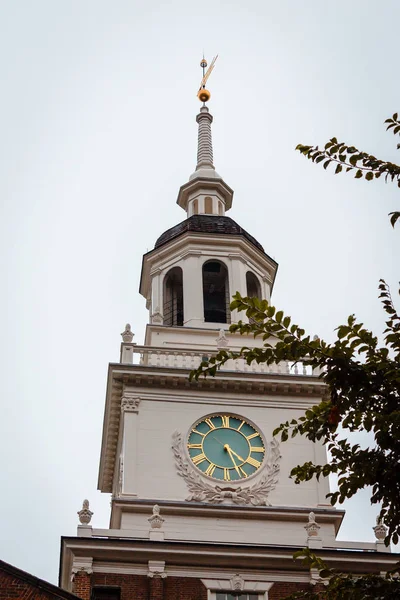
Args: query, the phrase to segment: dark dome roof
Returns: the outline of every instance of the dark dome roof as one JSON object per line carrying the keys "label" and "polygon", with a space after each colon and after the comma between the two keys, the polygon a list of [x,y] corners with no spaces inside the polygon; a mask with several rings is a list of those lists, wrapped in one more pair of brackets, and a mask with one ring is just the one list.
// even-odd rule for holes
{"label": "dark dome roof", "polygon": [[230,217],[206,215],[193,215],[184,221],[164,232],[157,240],[155,244],[155,249],[189,231],[197,233],[230,235],[243,236],[259,250],[264,253],[264,249],[258,241],[248,233]]}

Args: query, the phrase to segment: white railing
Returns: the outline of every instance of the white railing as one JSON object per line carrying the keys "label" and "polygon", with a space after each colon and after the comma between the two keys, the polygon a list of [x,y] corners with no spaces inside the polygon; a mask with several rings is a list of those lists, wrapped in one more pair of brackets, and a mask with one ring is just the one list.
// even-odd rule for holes
{"label": "white railing", "polygon": [[[172,348],[144,346],[127,343],[121,343],[121,357],[120,362],[123,364],[133,364],[161,368],[172,368],[192,370],[197,368],[201,362],[210,358],[213,353],[205,351],[192,350],[185,348]],[[295,363],[284,361],[278,364],[268,365],[264,363],[257,364],[255,361],[249,366],[243,358],[226,361],[220,371],[258,373],[266,373],[295,375],[306,376],[319,376],[318,372],[301,363]]]}

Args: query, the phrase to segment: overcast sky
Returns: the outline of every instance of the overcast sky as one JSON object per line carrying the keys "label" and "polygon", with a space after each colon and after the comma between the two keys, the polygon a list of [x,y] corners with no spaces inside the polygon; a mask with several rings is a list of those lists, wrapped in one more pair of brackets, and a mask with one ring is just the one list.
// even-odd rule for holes
{"label": "overcast sky", "polygon": [[[377,281],[383,276],[394,288],[399,278],[400,228],[392,230],[386,214],[400,207],[399,189],[380,180],[370,183],[324,171],[293,151],[297,143],[323,143],[333,135],[387,160],[400,161],[394,136],[385,132],[383,120],[399,109],[398,56],[399,1],[354,0],[329,3],[315,0],[203,1],[140,2],[136,0],[0,0],[1,145],[0,150],[1,336],[2,402],[0,441],[2,462],[0,558],[50,581],[57,582],[60,535],[76,535],[77,513],[85,496],[90,499],[95,527],[108,527],[110,497],[96,491],[107,365],[119,359],[120,333],[128,320],[141,344],[147,319],[144,300],[138,293],[142,254],[151,249],[158,235],[186,217],[175,203],[178,190],[195,168],[200,64],[203,48],[208,58],[220,54],[210,81],[215,167],[235,192],[231,216],[260,241],[280,265],[272,300],[309,331],[332,341],[334,328],[353,312],[375,332],[382,331],[383,317],[377,297]],[[370,508],[367,494],[350,502],[340,536],[344,539],[372,541],[376,507]]]}

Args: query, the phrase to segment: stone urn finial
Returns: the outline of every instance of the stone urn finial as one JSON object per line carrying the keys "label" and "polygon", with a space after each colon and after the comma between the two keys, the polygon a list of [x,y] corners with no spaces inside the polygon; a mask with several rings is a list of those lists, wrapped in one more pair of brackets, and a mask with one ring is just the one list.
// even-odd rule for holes
{"label": "stone urn finial", "polygon": [[308,523],[304,526],[307,532],[307,534],[308,538],[313,537],[318,537],[318,534],[320,527],[316,522],[315,518],[315,514],[314,512],[310,512],[308,516]]}
{"label": "stone urn finial", "polygon": [[148,520],[152,529],[161,529],[162,525],[165,520],[160,515],[160,508],[157,504],[153,506],[153,513],[151,517]]}
{"label": "stone urn finial", "polygon": [[228,339],[226,337],[224,329],[220,328],[218,338],[216,338],[217,348],[222,349],[227,347],[229,342],[228,343]]}
{"label": "stone urn finial", "polygon": [[89,524],[94,513],[89,509],[89,500],[85,499],[82,504],[82,509],[79,511],[77,513],[79,517],[80,523],[84,525],[88,525]]}
{"label": "stone urn finial", "polygon": [[121,334],[122,338],[124,343],[128,343],[132,342],[134,335],[131,330],[131,326],[128,322],[125,327],[125,329]]}
{"label": "stone urn finial", "polygon": [[382,541],[386,538],[388,529],[382,522],[381,518],[377,515],[376,522],[376,526],[372,527],[375,534],[375,536],[377,540]]}

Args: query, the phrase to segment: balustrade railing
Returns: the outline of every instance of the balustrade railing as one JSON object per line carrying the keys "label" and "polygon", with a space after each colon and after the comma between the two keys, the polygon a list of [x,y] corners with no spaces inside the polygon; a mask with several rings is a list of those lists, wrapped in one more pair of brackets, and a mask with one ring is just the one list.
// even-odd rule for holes
{"label": "balustrade railing", "polygon": [[[176,348],[154,347],[123,343],[121,346],[121,363],[163,368],[172,368],[192,370],[197,368],[202,362],[210,357],[212,353],[204,351],[192,350],[185,348]],[[264,373],[282,374],[306,376],[318,376],[319,372],[313,371],[310,367],[300,363],[292,363],[287,361],[283,361],[278,364],[268,365],[265,363],[259,363],[253,362],[249,366],[243,358],[228,361],[221,367],[221,371],[233,372]]]}

